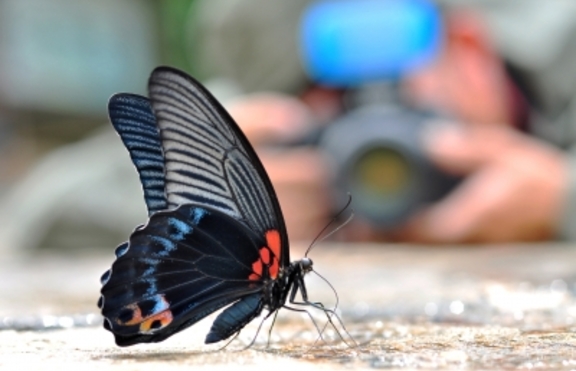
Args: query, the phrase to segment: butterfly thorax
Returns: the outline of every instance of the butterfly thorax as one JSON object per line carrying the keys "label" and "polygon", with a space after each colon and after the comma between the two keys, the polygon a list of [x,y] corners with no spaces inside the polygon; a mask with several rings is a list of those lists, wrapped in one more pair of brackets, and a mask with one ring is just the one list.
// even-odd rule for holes
{"label": "butterfly thorax", "polygon": [[313,261],[306,257],[302,259],[292,262],[285,268],[281,270],[277,279],[267,282],[264,287],[264,307],[272,313],[282,307],[285,304],[290,293],[293,289],[295,285],[300,285],[304,275],[311,271],[312,271]]}

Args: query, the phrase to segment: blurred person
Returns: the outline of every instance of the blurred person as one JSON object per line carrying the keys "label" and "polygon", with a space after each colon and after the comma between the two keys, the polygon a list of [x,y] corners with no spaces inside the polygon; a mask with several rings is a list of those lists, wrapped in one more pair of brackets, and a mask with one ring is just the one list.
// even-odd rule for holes
{"label": "blurred person", "polygon": [[[545,7],[536,1],[445,1],[446,38],[442,54],[435,63],[402,81],[402,87],[413,104],[446,112],[465,125],[439,125],[429,130],[424,142],[430,158],[445,171],[464,176],[465,180],[447,197],[416,214],[403,226],[394,231],[382,231],[358,220],[345,229],[345,238],[360,240],[386,239],[440,243],[530,241],[558,238],[576,239],[576,231],[572,221],[576,212],[576,169],[570,148],[575,142],[576,116],[572,107],[576,93],[576,72],[571,64],[571,46],[576,36],[576,5],[560,0],[548,2]],[[282,203],[291,237],[295,239],[311,238],[330,217],[329,182],[330,170],[316,148],[264,151],[265,144],[287,142],[300,135],[316,122],[328,122],[342,110],[339,93],[307,83],[303,72],[291,59],[297,48],[290,36],[278,36],[297,32],[299,14],[310,1],[302,1],[291,4],[287,13],[281,2],[252,0],[212,1],[202,4],[200,14],[217,14],[218,22],[202,24],[205,45],[200,44],[200,58],[221,75],[238,84],[246,94],[229,103],[228,107],[260,151]],[[273,95],[262,91],[276,91]]]}
{"label": "blurred person", "polygon": [[[517,83],[543,77],[552,66],[543,66],[542,70],[519,69],[515,81],[511,78],[492,40],[497,40],[499,35],[489,36],[489,19],[482,19],[483,13],[455,10],[446,19],[447,41],[442,55],[434,65],[408,78],[405,86],[415,101],[450,112],[467,125],[439,127],[430,131],[425,144],[431,158],[446,171],[465,176],[463,183],[444,199],[415,216],[399,234],[399,238],[427,242],[497,242],[546,240],[560,237],[574,238],[576,234],[572,225],[574,203],[571,189],[575,188],[571,153],[562,149],[569,138],[536,137],[539,125],[552,126],[569,125],[576,127],[576,115],[568,122],[562,122],[558,112],[547,111],[536,101],[521,96]],[[576,36],[576,10],[572,5],[561,21],[570,21],[568,31],[561,31],[539,26],[538,31],[546,34],[567,37],[561,33],[569,32]],[[561,99],[567,102],[575,98],[575,69],[559,69],[572,86]],[[508,22],[522,22],[519,15],[507,14],[517,7],[509,6],[496,13],[498,17],[508,17]],[[563,64],[563,49],[570,47],[567,43],[559,50],[557,56],[549,55],[550,63]],[[530,48],[537,50],[537,40],[531,37]],[[545,17],[535,13],[523,22]],[[530,1],[527,5],[535,12],[539,6]],[[492,32],[502,32],[507,38],[506,31],[497,29]],[[509,65],[510,70],[521,66]]]}

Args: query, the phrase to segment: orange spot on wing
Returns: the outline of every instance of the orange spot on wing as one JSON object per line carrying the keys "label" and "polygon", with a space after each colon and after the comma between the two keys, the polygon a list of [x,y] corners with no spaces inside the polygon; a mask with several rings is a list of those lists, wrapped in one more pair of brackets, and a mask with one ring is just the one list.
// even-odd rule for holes
{"label": "orange spot on wing", "polygon": [[249,280],[254,281],[261,279],[259,275],[255,273],[251,273],[248,278]]}
{"label": "orange spot on wing", "polygon": [[[172,322],[173,318],[172,312],[169,310],[165,310],[161,312],[149,317],[143,322],[141,323],[140,327],[140,331],[145,332],[152,330],[161,328],[167,325]],[[152,329],[152,326],[156,321],[160,321],[160,325]]]}
{"label": "orange spot on wing", "polygon": [[[126,306],[125,309],[132,311],[132,316],[130,320],[123,322],[118,319],[117,323],[121,325],[139,325],[141,333],[164,327],[173,321],[173,317],[172,313],[169,309],[169,304],[164,295],[158,295],[155,297],[156,303],[156,308],[158,312],[147,317],[143,317],[141,308],[137,302]],[[160,321],[159,325],[155,322]]]}
{"label": "orange spot on wing", "polygon": [[123,322],[118,319],[116,323],[123,325],[134,325],[139,323],[143,321],[142,313],[140,307],[135,303],[127,306],[126,308],[132,311],[132,317],[129,321]]}
{"label": "orange spot on wing", "polygon": [[279,233],[277,230],[270,230],[266,232],[265,236],[267,243],[267,245],[271,250],[278,260],[279,258],[280,260],[281,252],[281,241]]}

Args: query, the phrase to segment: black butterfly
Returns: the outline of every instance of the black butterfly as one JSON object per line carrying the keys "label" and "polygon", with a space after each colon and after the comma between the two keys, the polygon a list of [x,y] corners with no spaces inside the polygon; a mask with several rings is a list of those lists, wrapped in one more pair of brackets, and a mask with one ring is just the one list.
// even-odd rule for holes
{"label": "black butterfly", "polygon": [[211,94],[195,79],[173,68],[158,67],[149,78],[149,98],[128,94],[116,94],[109,102],[110,119],[125,145],[140,176],[149,215],[147,224],[136,228],[127,241],[116,249],[116,261],[101,279],[103,286],[98,304],[105,319],[104,327],[113,333],[119,346],[161,341],[223,307],[229,305],[214,321],[204,342],[213,343],[229,338],[267,308],[269,316],[285,305],[287,300],[293,303],[298,292],[308,302],[303,276],[312,270],[312,261],[306,258],[290,263],[287,232],[275,191],[257,155],[235,122]]}

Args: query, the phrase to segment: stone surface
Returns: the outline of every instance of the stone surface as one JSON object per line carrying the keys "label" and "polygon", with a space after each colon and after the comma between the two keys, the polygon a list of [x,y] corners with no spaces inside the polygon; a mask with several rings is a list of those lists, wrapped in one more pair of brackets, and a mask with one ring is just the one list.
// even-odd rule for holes
{"label": "stone surface", "polygon": [[[44,370],[95,369],[104,367],[111,370],[184,369],[251,369],[389,369],[576,369],[576,247],[565,245],[529,245],[440,248],[393,245],[326,245],[318,245],[310,254],[316,269],[336,288],[339,300],[339,311],[348,332],[359,345],[347,346],[331,326],[326,327],[321,341],[314,324],[324,330],[327,315],[311,309],[311,316],[283,310],[272,332],[270,346],[266,347],[269,323],[265,323],[254,346],[248,350],[241,350],[254,339],[260,320],[255,320],[225,350],[217,350],[222,344],[206,346],[202,343],[210,325],[210,318],[161,343],[119,348],[114,345],[112,335],[101,328],[96,306],[100,276],[113,261],[112,253],[77,254],[45,251],[26,257],[4,257],[0,268],[0,368],[12,370],[19,365]],[[310,275],[307,279],[310,297],[331,306],[336,302],[334,292],[318,276]],[[297,247],[291,252],[294,259],[302,255],[303,250]],[[336,321],[341,336],[351,343],[350,338]]]}

